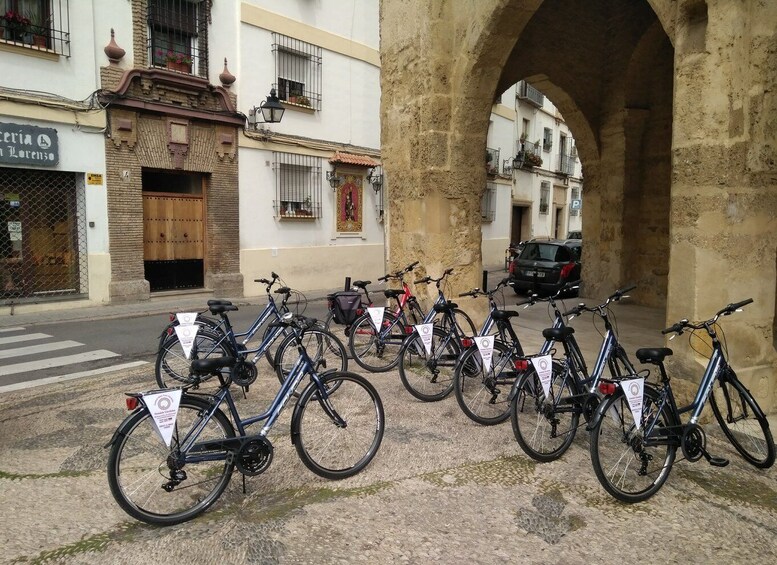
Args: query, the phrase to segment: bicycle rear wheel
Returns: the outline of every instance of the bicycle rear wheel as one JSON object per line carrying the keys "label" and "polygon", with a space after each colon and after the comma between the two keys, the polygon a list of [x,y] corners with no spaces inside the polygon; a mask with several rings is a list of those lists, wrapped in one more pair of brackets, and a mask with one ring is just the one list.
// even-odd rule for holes
{"label": "bicycle rear wheel", "polygon": [[[185,395],[181,399],[170,449],[165,445],[158,434],[152,417],[147,409],[143,408],[128,416],[120,426],[110,449],[108,461],[108,480],[112,495],[122,509],[136,519],[153,525],[173,525],[192,519],[209,508],[226,489],[233,471],[233,465],[227,461],[227,451],[215,450],[196,454],[199,460],[180,454],[180,447],[206,417],[208,401]],[[202,441],[235,437],[234,429],[225,415],[218,409],[205,424],[196,441]]]}
{"label": "bicycle rear wheel", "polygon": [[505,421],[510,415],[510,403],[509,398],[517,373],[513,363],[510,346],[495,341],[490,370],[485,370],[479,349],[475,346],[468,348],[459,359],[455,369],[454,380],[454,392],[458,403],[463,412],[472,420],[482,425],[494,425]]}
{"label": "bicycle rear wheel", "polygon": [[529,369],[518,381],[510,412],[514,436],[525,453],[537,461],[544,462],[552,461],[562,456],[574,440],[581,411],[580,402],[574,399],[578,392],[573,375],[561,365],[554,362],[547,396],[544,392],[539,376],[534,369]]}
{"label": "bicycle rear wheel", "polygon": [[411,335],[400,353],[399,370],[401,381],[410,394],[422,401],[429,402],[443,400],[454,388],[454,373],[461,350],[457,339],[450,333],[434,326],[432,334],[431,352],[427,354],[422,340],[417,332]]}
{"label": "bicycle rear wheel", "polygon": [[192,360],[213,357],[236,356],[224,335],[215,333],[201,328],[195,338],[188,359],[185,354],[178,336],[174,334],[164,341],[158,352],[155,364],[155,376],[158,387],[163,388],[191,385],[200,385],[209,381],[215,386],[219,386],[218,379],[214,379],[209,375],[193,375],[190,369]]}
{"label": "bicycle rear wheel", "polygon": [[720,379],[714,387],[710,400],[714,415],[725,435],[744,459],[757,468],[768,468],[772,466],[775,460],[775,448],[773,438],[766,420],[756,402],[750,393],[738,379],[726,376]]}
{"label": "bicycle rear wheel", "polygon": [[388,334],[383,336],[383,332],[376,332],[369,314],[365,314],[356,319],[351,327],[348,346],[352,358],[364,369],[373,372],[384,372],[396,367],[399,361],[399,356],[402,345],[406,337],[406,329],[401,320],[397,320],[392,313],[384,312],[382,327]]}
{"label": "bicycle rear wheel", "polygon": [[[674,419],[666,406],[660,408],[660,395],[652,388],[645,385],[640,428],[636,428],[627,397],[619,390],[615,395],[605,398],[599,409],[602,415],[590,433],[590,451],[593,467],[600,484],[615,498],[624,502],[633,503],[648,499],[658,491],[669,476],[679,442],[669,427],[675,425]],[[646,439],[645,429],[653,430]]]}
{"label": "bicycle rear wheel", "polygon": [[302,462],[317,475],[331,479],[342,479],[356,474],[369,464],[376,454],[383,438],[385,423],[383,406],[378,392],[364,377],[350,372],[335,372],[321,377],[322,384],[328,392],[326,399],[322,399],[317,385],[312,381],[301,394],[294,411],[291,427],[292,441]]}

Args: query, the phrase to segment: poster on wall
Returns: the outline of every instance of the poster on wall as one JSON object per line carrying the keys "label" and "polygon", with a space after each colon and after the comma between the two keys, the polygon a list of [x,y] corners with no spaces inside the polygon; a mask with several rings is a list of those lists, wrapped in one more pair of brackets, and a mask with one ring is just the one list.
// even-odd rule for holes
{"label": "poster on wall", "polygon": [[346,175],[343,184],[338,187],[337,192],[337,231],[341,233],[357,233],[362,231],[363,219],[363,177],[352,175]]}

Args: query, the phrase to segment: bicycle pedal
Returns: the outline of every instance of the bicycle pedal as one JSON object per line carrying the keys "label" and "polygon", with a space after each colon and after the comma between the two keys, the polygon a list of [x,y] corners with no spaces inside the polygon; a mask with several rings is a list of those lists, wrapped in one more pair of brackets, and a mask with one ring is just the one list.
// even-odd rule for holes
{"label": "bicycle pedal", "polygon": [[717,467],[724,467],[728,465],[729,464],[729,460],[724,458],[718,457],[710,457],[708,461],[710,465]]}

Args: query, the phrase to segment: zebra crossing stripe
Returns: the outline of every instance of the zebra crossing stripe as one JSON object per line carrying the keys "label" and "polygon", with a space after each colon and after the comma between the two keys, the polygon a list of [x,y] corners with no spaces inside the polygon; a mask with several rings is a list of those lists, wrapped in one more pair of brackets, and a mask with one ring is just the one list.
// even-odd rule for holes
{"label": "zebra crossing stripe", "polygon": [[33,333],[31,334],[27,334],[15,336],[0,338],[0,345],[4,345],[12,343],[16,343],[26,341],[30,341],[40,339],[49,338],[53,336],[47,334],[41,333]]}
{"label": "zebra crossing stripe", "polygon": [[11,327],[7,328],[0,328],[0,333],[6,332],[21,331],[25,330],[25,328],[23,327]]}
{"label": "zebra crossing stripe", "polygon": [[93,370],[46,378],[0,386],[0,394],[20,390],[82,378],[119,371],[141,366],[149,364],[145,361],[136,361],[123,364],[111,366]]}
{"label": "zebra crossing stripe", "polygon": [[10,358],[43,353],[81,346],[85,344],[75,341],[67,340],[65,341],[54,342],[46,344],[34,345],[24,347],[20,347],[12,349],[0,350],[0,359]]}
{"label": "zebra crossing stripe", "polygon": [[0,376],[9,375],[24,372],[51,368],[59,366],[79,363],[120,356],[120,354],[105,350],[94,350],[88,352],[61,357],[57,357],[35,361],[13,364],[0,367]]}

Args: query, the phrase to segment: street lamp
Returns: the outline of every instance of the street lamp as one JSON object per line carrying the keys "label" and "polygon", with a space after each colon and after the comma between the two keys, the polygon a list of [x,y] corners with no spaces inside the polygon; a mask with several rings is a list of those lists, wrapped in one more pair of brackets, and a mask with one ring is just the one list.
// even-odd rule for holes
{"label": "street lamp", "polygon": [[257,107],[252,107],[249,113],[249,124],[256,128],[256,123],[261,123],[257,120],[260,112],[264,123],[279,123],[283,116],[285,109],[277,96],[276,90],[273,88],[266,100]]}
{"label": "street lamp", "polygon": [[383,180],[383,176],[382,172],[377,172],[377,167],[370,170],[370,172],[366,178],[367,182],[371,184],[376,194],[380,191],[382,186]]}
{"label": "street lamp", "polygon": [[326,171],[326,178],[330,185],[333,190],[337,189],[341,183],[343,179],[337,175],[336,169],[332,171]]}

